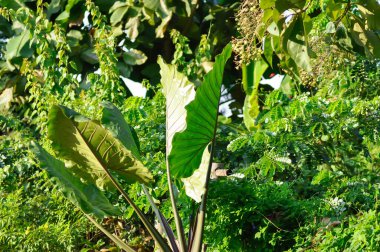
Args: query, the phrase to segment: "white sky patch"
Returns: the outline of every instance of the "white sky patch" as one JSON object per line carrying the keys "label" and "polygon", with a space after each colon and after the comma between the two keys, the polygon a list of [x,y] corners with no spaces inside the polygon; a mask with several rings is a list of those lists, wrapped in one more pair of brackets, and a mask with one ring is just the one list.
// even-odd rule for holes
{"label": "white sky patch", "polygon": [[280,88],[282,81],[285,76],[283,75],[278,74],[273,77],[269,79],[262,78],[260,82],[260,84],[264,85],[268,85],[275,89],[275,90]]}
{"label": "white sky patch", "polygon": [[123,80],[125,84],[132,94],[133,96],[145,98],[146,97],[147,89],[141,83],[137,82],[134,81],[129,79],[122,76],[120,76],[122,80]]}
{"label": "white sky patch", "polygon": [[219,111],[223,116],[228,117],[232,116],[233,113],[232,112],[229,106],[230,104],[230,103],[234,102],[231,95],[229,94],[227,88],[226,90],[225,86],[222,86],[222,90],[220,102],[219,109]]}
{"label": "white sky patch", "polygon": [[285,22],[287,24],[288,24],[294,15],[295,14],[293,10],[287,10],[283,12],[283,16],[286,17]]}
{"label": "white sky patch", "polygon": [[88,18],[90,13],[87,11],[86,10],[84,14],[83,23],[84,27],[89,27],[90,26],[89,19]]}

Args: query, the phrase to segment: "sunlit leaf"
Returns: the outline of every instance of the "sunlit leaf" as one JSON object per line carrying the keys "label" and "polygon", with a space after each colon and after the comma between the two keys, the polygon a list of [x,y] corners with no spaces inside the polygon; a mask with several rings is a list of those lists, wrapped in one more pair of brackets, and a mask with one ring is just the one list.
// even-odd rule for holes
{"label": "sunlit leaf", "polygon": [[84,117],[74,111],[62,106],[56,106],[54,105],[49,113],[48,132],[48,137],[53,141],[53,147],[56,151],[57,155],[71,162],[71,166],[75,173],[85,180],[95,182],[101,188],[109,182],[105,169],[115,172],[128,182],[133,183],[133,182],[148,183],[152,180],[152,176],[147,168],[145,168],[141,162],[133,156],[131,151],[126,148],[119,140],[114,137],[111,132],[104,128],[97,122]]}
{"label": "sunlit leaf", "polygon": [[230,44],[224,48],[222,53],[216,57],[214,66],[212,70],[206,74],[203,82],[196,92],[195,99],[186,106],[187,113],[186,122],[186,129],[182,132],[176,133],[173,139],[173,145],[169,157],[169,162],[172,174],[177,177],[188,177],[192,175],[195,170],[199,167],[205,149],[211,142],[214,136],[217,119],[218,111],[224,67],[231,54],[232,49]]}
{"label": "sunlit leaf", "polygon": [[140,65],[145,63],[147,59],[147,57],[142,51],[135,49],[131,49],[126,52],[123,53],[123,59],[126,64],[131,65]]}
{"label": "sunlit leaf", "polygon": [[[157,60],[160,66],[161,82],[163,86],[163,92],[166,98],[166,138],[167,154],[168,156],[172,148],[172,141],[175,133],[183,131],[186,127],[186,121],[187,111],[184,107],[195,98],[195,93],[194,84],[189,81],[185,75],[177,71],[175,66],[166,64],[161,57]],[[200,167],[196,170],[192,176],[186,179],[183,179],[185,190],[187,195],[199,203],[204,192],[204,186],[210,154],[208,150],[205,150]]]}
{"label": "sunlit leaf", "polygon": [[195,93],[194,84],[189,81],[187,77],[183,74],[177,71],[175,66],[173,65],[166,64],[160,56],[158,59],[158,64],[160,65],[161,83],[163,86],[163,92],[166,99],[166,138],[167,154],[168,156],[172,148],[172,143],[173,137],[175,133],[183,131],[186,127],[186,121],[187,111],[184,107],[195,98]]}
{"label": "sunlit leaf", "polygon": [[243,72],[243,85],[244,89],[247,94],[244,102],[243,113],[244,119],[244,123],[249,130],[252,130],[257,127],[256,119],[260,113],[259,104],[259,85],[261,78],[265,71],[268,67],[268,65],[263,59],[252,62],[250,64],[242,66]]}

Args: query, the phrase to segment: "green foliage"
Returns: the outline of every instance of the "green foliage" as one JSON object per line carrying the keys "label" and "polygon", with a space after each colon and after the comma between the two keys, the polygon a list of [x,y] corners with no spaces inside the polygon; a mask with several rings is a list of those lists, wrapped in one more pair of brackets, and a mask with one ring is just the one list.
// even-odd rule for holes
{"label": "green foliage", "polygon": [[[285,196],[290,201],[294,196],[298,206],[275,220],[268,218],[281,229],[277,230],[269,221],[268,228],[263,224],[255,224],[256,231],[244,231],[244,228],[230,240],[225,239],[232,231],[228,228],[234,220],[217,216],[211,217],[211,223],[224,220],[226,231],[222,231],[221,224],[216,226],[222,234],[215,244],[224,244],[223,250],[253,249],[250,245],[259,250],[275,250],[279,249],[320,251],[343,250],[378,250],[377,234],[366,230],[375,230],[378,216],[377,200],[379,179],[376,169],[379,165],[378,134],[379,129],[378,116],[379,99],[376,95],[379,89],[377,85],[379,70],[376,61],[370,61],[359,58],[347,62],[336,75],[334,79],[323,79],[313,93],[305,93],[290,98],[279,90],[265,93],[262,110],[257,118],[262,127],[252,132],[241,134],[232,127],[219,133],[224,139],[220,144],[227,144],[228,153],[219,153],[219,158],[227,163],[237,172],[243,173],[249,179],[254,179],[256,184],[248,186],[258,192],[269,184],[279,185],[281,189],[285,183],[292,196]],[[262,198],[263,202],[253,203],[253,208],[282,200],[275,198],[282,193],[272,189],[273,193]],[[266,217],[271,216],[277,212],[277,207],[259,211]],[[246,244],[233,245],[235,240],[243,240],[244,235],[248,236]],[[218,210],[221,205],[226,206],[226,211],[234,212],[235,206],[228,208],[225,202],[216,205]],[[281,207],[295,206],[290,202],[285,202]],[[243,215],[253,211],[245,209],[238,213]],[[370,87],[371,92],[363,92],[363,87]],[[304,212],[297,212],[298,207],[308,209]],[[365,215],[372,221],[361,221]],[[309,209],[307,201],[314,202]],[[290,222],[297,226],[288,226]],[[244,190],[237,195],[244,195]],[[239,203],[244,206],[249,203]],[[249,217],[239,217],[244,220]]]}
{"label": "green foliage", "polygon": [[[239,73],[226,64],[222,95],[231,103],[232,117],[220,119],[214,149],[214,161],[223,163],[233,173],[231,177],[211,181],[205,230],[206,242],[210,251],[302,251],[379,250],[378,203],[379,177],[376,171],[380,164],[379,115],[379,25],[377,21],[380,11],[378,1],[343,1],[337,0],[277,1],[270,0],[241,2],[233,0],[213,1],[110,1],[56,0],[47,2],[40,1],[0,1],[0,229],[0,251],[67,251],[115,249],[114,244],[95,231],[61,194],[43,171],[37,169],[27,148],[31,140],[38,141],[51,152],[47,138],[48,113],[52,104],[62,104],[89,118],[127,149],[152,173],[154,180],[148,190],[154,203],[169,220],[174,220],[170,202],[167,177],[163,175],[166,153],[165,140],[170,143],[171,139],[165,135],[165,99],[176,97],[165,87],[172,87],[171,77],[187,83],[191,93],[201,91],[203,76],[211,70],[213,56],[233,38],[233,49],[237,53],[236,62],[243,70],[243,87],[233,84],[241,82]],[[122,218],[106,218],[100,223],[121,237],[137,250],[153,250],[154,244],[133,208],[127,205],[113,192],[105,192],[105,196],[122,211]],[[194,216],[198,206],[185,195],[184,186],[186,180],[175,180],[173,187],[185,230],[193,231],[188,216]],[[139,184],[127,184],[121,175],[118,180],[131,198],[151,222],[154,212]],[[286,74],[279,89],[274,91],[258,83],[262,75],[267,79],[270,73]],[[133,97],[121,77],[140,82],[147,88],[147,98]],[[191,168],[189,180],[198,181],[207,175]],[[185,121],[187,112],[171,119]],[[159,83],[159,65],[166,78]],[[157,55],[163,55],[157,65]],[[180,127],[171,134],[184,129]]]}
{"label": "green foliage", "polygon": [[272,66],[274,57],[280,59],[281,68],[298,79],[304,71],[310,74],[313,70],[311,58],[317,58],[322,56],[316,54],[312,35],[317,35],[319,39],[318,44],[322,43],[325,35],[326,41],[330,46],[334,45],[345,51],[362,54],[370,58],[380,58],[378,43],[380,39],[376,31],[376,27],[373,22],[373,18],[380,13],[379,4],[373,0],[368,4],[364,1],[349,1],[345,2],[332,0],[324,1],[309,0],[305,1],[281,1],[268,0],[266,1],[244,1],[237,17],[242,37],[235,40],[234,49],[239,55],[238,60],[239,65],[247,64],[251,61],[263,58]]}
{"label": "green foliage", "polygon": [[45,173],[40,171],[34,164],[32,155],[29,153],[28,148],[32,135],[28,130],[22,129],[23,125],[20,121],[10,116],[5,119],[1,119],[2,127],[7,128],[8,135],[0,135],[0,199],[0,246],[1,250],[10,251],[43,251],[47,250],[76,251],[81,248],[86,246],[86,242],[83,241],[84,237],[92,231],[84,218],[83,220],[81,213],[73,209],[73,205],[65,199],[57,189],[48,181]]}

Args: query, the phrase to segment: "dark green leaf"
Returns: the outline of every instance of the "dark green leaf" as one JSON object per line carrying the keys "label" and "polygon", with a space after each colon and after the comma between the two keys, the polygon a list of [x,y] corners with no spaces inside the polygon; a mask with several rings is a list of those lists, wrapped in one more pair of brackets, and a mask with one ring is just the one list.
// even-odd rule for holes
{"label": "dark green leaf", "polygon": [[135,158],[140,159],[140,155],[138,147],[138,143],[136,143],[131,128],[124,119],[123,115],[121,113],[112,103],[108,102],[102,102],[101,104],[103,108],[102,113],[102,117],[101,122],[104,127],[111,132],[113,136],[119,140],[127,149],[131,151]]}

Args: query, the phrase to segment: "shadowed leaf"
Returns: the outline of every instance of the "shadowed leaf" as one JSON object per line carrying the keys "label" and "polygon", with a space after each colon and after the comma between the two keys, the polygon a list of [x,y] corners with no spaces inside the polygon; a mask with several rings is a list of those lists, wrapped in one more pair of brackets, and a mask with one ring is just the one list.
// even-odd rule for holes
{"label": "shadowed leaf", "polygon": [[87,214],[94,214],[96,217],[101,218],[108,216],[116,216],[121,214],[118,208],[112,205],[108,200],[96,186],[91,184],[88,185],[81,182],[80,178],[75,176],[65,167],[63,162],[53,157],[39,145],[35,143],[32,143],[32,148],[36,156],[40,162],[40,166],[44,169],[55,179],[64,195],[74,204]]}

